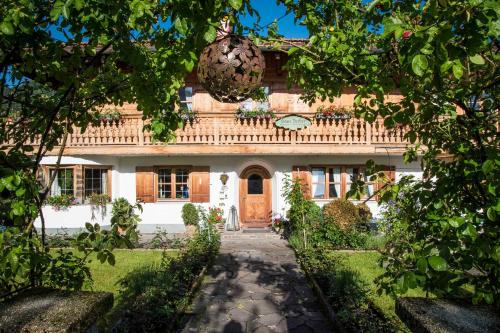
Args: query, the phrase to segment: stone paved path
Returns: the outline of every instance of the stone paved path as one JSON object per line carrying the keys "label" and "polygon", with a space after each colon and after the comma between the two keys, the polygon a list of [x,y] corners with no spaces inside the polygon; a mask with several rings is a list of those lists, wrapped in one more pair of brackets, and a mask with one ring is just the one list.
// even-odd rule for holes
{"label": "stone paved path", "polygon": [[183,329],[182,333],[201,332],[229,332],[233,333],[244,332],[332,332],[327,321],[319,310],[315,297],[296,261],[295,255],[283,239],[223,240],[220,253],[215,264],[210,271],[202,286],[199,295],[194,301],[193,310],[194,314]]}

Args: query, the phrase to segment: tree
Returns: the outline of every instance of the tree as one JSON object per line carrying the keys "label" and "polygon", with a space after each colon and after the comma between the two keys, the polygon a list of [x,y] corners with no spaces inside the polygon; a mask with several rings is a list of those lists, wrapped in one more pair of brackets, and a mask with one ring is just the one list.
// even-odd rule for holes
{"label": "tree", "polygon": [[[161,1],[136,0],[132,1],[34,0],[15,0],[1,3],[0,8],[0,221],[2,228],[0,235],[0,272],[2,291],[9,291],[30,277],[32,285],[42,283],[44,275],[51,276],[50,269],[57,261],[70,271],[70,262],[76,258],[70,255],[54,256],[44,249],[44,221],[42,208],[55,175],[45,184],[38,184],[36,175],[42,158],[49,151],[58,149],[58,166],[63,153],[67,136],[75,127],[82,131],[97,118],[103,107],[110,104],[137,103],[156,139],[168,141],[181,120],[173,107],[179,99],[177,93],[187,73],[193,70],[198,55],[204,46],[216,38],[216,29],[221,19],[230,9],[235,13],[251,9],[247,1],[238,0],[192,1],[179,0]],[[34,220],[39,216],[42,222],[41,244],[35,236]],[[89,239],[105,233],[96,225],[88,225]],[[82,283],[69,284],[70,279],[60,279],[59,287],[80,288]],[[102,261],[115,262],[107,250],[99,250]],[[127,244],[127,239],[115,233],[110,240],[114,245],[119,238]]]}
{"label": "tree", "polygon": [[[467,284],[474,286],[474,301],[500,304],[500,223],[499,179],[500,171],[498,129],[500,76],[498,66],[500,58],[498,54],[500,28],[498,2],[485,0],[452,1],[447,0],[411,1],[407,0],[343,1],[282,1],[310,31],[308,46],[295,45],[283,40],[275,30],[270,37],[277,44],[290,43],[288,67],[291,81],[304,88],[306,101],[338,97],[346,86],[356,87],[356,114],[370,122],[382,116],[386,127],[405,126],[411,144],[404,155],[405,162],[420,160],[425,174],[422,180],[407,178],[384,188],[382,201],[393,200],[400,210],[397,220],[409,236],[406,242],[401,238],[391,243],[383,259],[388,264],[387,271],[379,280],[380,286],[390,293],[399,293],[418,286],[438,294],[456,294],[459,288]],[[404,98],[397,104],[386,101],[385,96],[392,91],[400,91]],[[372,162],[368,162],[374,181],[382,178]],[[351,195],[359,196],[364,184],[359,180]]]}

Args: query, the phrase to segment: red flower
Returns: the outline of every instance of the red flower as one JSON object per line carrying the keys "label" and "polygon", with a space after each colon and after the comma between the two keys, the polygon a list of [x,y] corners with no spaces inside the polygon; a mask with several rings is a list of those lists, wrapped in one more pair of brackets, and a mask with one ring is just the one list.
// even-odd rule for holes
{"label": "red flower", "polygon": [[404,40],[408,40],[412,34],[412,32],[410,31],[404,31],[402,35],[402,37]]}

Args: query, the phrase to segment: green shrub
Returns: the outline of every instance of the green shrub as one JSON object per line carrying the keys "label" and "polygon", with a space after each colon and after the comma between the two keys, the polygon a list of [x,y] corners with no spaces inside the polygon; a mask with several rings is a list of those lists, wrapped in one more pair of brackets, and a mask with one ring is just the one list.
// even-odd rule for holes
{"label": "green shrub", "polygon": [[367,233],[358,230],[354,228],[353,229],[343,230],[333,223],[322,223],[315,226],[311,231],[310,242],[311,246],[321,250],[326,249],[362,249],[366,248],[367,240],[369,236]]}
{"label": "green shrub", "polygon": [[334,224],[342,230],[347,230],[353,228],[356,224],[358,220],[358,212],[355,205],[350,201],[343,199],[334,200],[327,204],[323,208],[323,214],[326,222]]}
{"label": "green shrub", "polygon": [[198,210],[193,203],[186,203],[182,208],[182,218],[186,226],[191,225],[198,226],[200,218],[199,215]]}
{"label": "green shrub", "polygon": [[135,212],[135,208],[142,212],[142,207],[140,204],[132,205],[124,198],[118,198],[113,202],[112,211],[111,224],[116,226],[122,229],[135,228],[141,220],[139,216]]}
{"label": "green shrub", "polygon": [[186,246],[178,256],[164,256],[160,265],[142,267],[135,270],[123,278],[120,283],[122,288],[117,311],[122,313],[122,320],[119,326],[114,329],[120,332],[143,332],[176,331],[175,326],[180,321],[177,315],[191,300],[191,287],[205,265],[213,263],[220,245],[220,239],[212,224],[198,233],[188,241]]}

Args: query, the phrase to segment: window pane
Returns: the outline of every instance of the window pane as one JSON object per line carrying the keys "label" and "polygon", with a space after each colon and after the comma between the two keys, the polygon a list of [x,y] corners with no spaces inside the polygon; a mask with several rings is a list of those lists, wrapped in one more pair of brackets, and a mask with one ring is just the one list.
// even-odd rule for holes
{"label": "window pane", "polygon": [[177,170],[176,171],[176,183],[187,183],[188,181],[188,177],[189,173],[188,170],[184,169],[179,169]]}
{"label": "window pane", "polygon": [[186,184],[177,184],[176,187],[176,198],[179,199],[185,199],[189,198],[188,188]]}
{"label": "window pane", "polygon": [[329,171],[329,182],[332,183],[340,183],[341,181],[341,173],[340,168],[336,168],[330,168]]}
{"label": "window pane", "polygon": [[330,183],[329,186],[329,197],[332,198],[339,198],[340,196],[340,183],[336,184],[334,183]]}
{"label": "window pane", "polygon": [[107,174],[108,170],[100,168],[86,168],[84,175],[85,181],[84,179],[85,189],[85,198],[93,194],[107,194]]}
{"label": "window pane", "polygon": [[168,199],[172,198],[171,185],[171,175],[172,169],[159,169],[158,172],[158,197],[162,199]]}
{"label": "window pane", "polygon": [[[57,174],[51,189],[51,195],[74,195],[73,186],[73,169],[60,169]],[[56,170],[51,170],[51,174],[52,176]]]}
{"label": "window pane", "polygon": [[248,194],[263,194],[263,180],[261,176],[256,174],[252,174],[252,175],[248,177]]}
{"label": "window pane", "polygon": [[324,198],[325,192],[325,169],[323,168],[313,168],[312,171],[312,194],[313,198]]}

